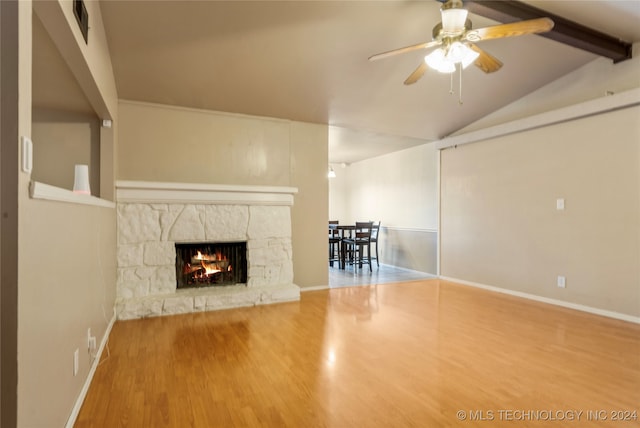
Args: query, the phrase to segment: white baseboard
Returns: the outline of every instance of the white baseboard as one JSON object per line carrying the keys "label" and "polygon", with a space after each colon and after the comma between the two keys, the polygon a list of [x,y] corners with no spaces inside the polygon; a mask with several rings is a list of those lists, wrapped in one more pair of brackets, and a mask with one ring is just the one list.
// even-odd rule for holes
{"label": "white baseboard", "polygon": [[511,295],[558,306],[616,319],[638,324],[640,324],[640,317],[633,316],[617,312],[600,309],[578,304],[531,294],[503,288],[478,283],[444,276],[440,276],[439,279],[452,282],[496,292]]}
{"label": "white baseboard", "polygon": [[327,285],[323,285],[319,286],[305,287],[300,287],[300,292],[314,291],[325,290],[331,288]]}
{"label": "white baseboard", "polygon": [[103,336],[95,358],[92,364],[87,377],[66,424],[64,428],[73,428],[89,388],[107,342],[112,328],[116,320],[115,310],[114,313]]}

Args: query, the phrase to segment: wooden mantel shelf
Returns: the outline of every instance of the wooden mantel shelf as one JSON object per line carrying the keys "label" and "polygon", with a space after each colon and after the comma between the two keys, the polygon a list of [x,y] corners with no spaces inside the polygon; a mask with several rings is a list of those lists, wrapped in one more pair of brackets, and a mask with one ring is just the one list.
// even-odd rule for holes
{"label": "wooden mantel shelf", "polygon": [[190,203],[213,204],[252,205],[293,205],[293,197],[299,190],[294,187],[234,185],[216,184],[190,183],[130,181],[116,181],[116,198],[118,202],[125,203]]}

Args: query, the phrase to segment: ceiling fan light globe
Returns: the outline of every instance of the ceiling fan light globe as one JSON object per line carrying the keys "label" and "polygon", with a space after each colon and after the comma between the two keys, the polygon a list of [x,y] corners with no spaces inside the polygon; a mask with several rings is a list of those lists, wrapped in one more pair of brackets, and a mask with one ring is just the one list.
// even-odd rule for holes
{"label": "ceiling fan light globe", "polygon": [[453,63],[457,63],[462,61],[466,53],[465,48],[466,46],[459,42],[453,42],[448,48],[446,52],[445,57],[446,61]]}
{"label": "ceiling fan light globe", "polygon": [[441,49],[437,49],[425,57],[425,62],[428,66],[437,71],[443,73],[451,73],[455,71],[455,64],[448,61],[445,57],[445,52]]}
{"label": "ceiling fan light globe", "polygon": [[463,9],[452,8],[454,9],[441,9],[442,25],[443,31],[446,33],[459,33],[465,31],[465,23],[467,18],[468,10]]}
{"label": "ceiling fan light globe", "polygon": [[470,65],[476,61],[480,54],[479,53],[474,51],[467,47],[467,52],[464,57],[461,61],[462,68],[466,68]]}
{"label": "ceiling fan light globe", "polygon": [[460,63],[464,69],[474,62],[478,57],[479,53],[471,49],[468,45],[458,42],[454,42],[449,48],[446,53],[445,58],[448,62]]}

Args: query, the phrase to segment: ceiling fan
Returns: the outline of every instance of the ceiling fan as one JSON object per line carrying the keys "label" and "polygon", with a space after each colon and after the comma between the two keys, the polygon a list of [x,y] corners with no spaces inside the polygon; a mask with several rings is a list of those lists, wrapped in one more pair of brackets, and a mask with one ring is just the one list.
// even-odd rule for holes
{"label": "ceiling fan", "polygon": [[453,73],[458,68],[465,68],[472,63],[486,73],[493,73],[502,67],[502,62],[474,44],[486,40],[547,32],[553,28],[554,22],[549,18],[540,18],[493,26],[476,29],[472,29],[472,23],[467,17],[468,11],[462,7],[462,0],[445,0],[441,8],[442,21],[435,26],[432,31],[433,41],[421,43],[373,55],[368,60],[373,61],[421,49],[428,49],[438,47],[426,56],[423,61],[404,82],[406,86],[418,81],[429,67],[443,73]]}

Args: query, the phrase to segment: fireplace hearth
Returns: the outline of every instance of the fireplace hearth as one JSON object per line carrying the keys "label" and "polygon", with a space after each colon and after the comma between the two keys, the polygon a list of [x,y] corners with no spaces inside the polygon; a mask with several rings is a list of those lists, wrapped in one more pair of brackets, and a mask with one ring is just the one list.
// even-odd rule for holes
{"label": "fireplace hearth", "polygon": [[246,242],[226,242],[222,243],[176,243],[176,276],[178,289],[241,284],[246,284],[247,276]]}

